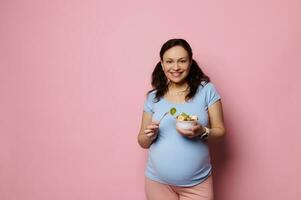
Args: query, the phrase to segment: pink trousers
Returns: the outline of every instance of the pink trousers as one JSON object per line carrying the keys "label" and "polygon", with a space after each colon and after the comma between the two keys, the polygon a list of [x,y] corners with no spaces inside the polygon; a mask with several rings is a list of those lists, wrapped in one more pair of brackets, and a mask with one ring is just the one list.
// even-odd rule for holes
{"label": "pink trousers", "polygon": [[185,187],[173,186],[154,181],[146,177],[145,178],[145,193],[148,200],[213,200],[213,187],[212,176],[210,175],[205,181],[197,185],[190,187]]}

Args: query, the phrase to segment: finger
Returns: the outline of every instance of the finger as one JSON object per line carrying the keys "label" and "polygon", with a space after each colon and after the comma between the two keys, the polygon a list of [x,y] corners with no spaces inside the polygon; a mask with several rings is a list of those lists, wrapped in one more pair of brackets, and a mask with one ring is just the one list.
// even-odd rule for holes
{"label": "finger", "polygon": [[186,135],[190,135],[193,134],[192,130],[190,129],[183,129],[179,128],[179,129],[182,133]]}
{"label": "finger", "polygon": [[192,131],[198,130],[202,129],[202,125],[198,124],[192,126]]}
{"label": "finger", "polygon": [[190,129],[185,129],[177,128],[178,132],[180,132],[182,135],[191,139],[195,137],[195,133]]}
{"label": "finger", "polygon": [[149,138],[150,137],[155,134],[153,133],[155,132],[151,132],[146,134]]}
{"label": "finger", "polygon": [[157,126],[158,127],[159,126],[159,122],[153,122],[149,125]]}
{"label": "finger", "polygon": [[151,125],[153,124],[149,125],[146,127],[149,129],[157,129],[159,127],[156,125]]}
{"label": "finger", "polygon": [[176,130],[183,135],[187,136],[192,135],[193,135],[193,132],[191,130],[183,129],[176,127]]}
{"label": "finger", "polygon": [[156,133],[153,132],[152,132],[145,134],[149,137],[151,137]]}
{"label": "finger", "polygon": [[195,126],[197,127],[192,127],[191,131],[195,134],[199,134],[197,133],[201,132],[202,128],[201,126]]}
{"label": "finger", "polygon": [[152,121],[152,124],[155,125],[159,125],[160,122],[158,121]]}
{"label": "finger", "polygon": [[157,134],[154,134],[150,136],[151,140],[153,140],[157,138]]}
{"label": "finger", "polygon": [[155,131],[149,129],[145,129],[144,132],[146,134],[147,134]]}

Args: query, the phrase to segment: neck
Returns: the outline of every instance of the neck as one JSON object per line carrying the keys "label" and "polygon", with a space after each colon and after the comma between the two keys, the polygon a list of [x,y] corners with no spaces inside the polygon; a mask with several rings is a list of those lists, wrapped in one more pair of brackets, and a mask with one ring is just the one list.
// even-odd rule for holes
{"label": "neck", "polygon": [[168,90],[171,91],[177,91],[175,92],[180,91],[184,91],[188,89],[189,85],[185,82],[186,83],[169,83]]}

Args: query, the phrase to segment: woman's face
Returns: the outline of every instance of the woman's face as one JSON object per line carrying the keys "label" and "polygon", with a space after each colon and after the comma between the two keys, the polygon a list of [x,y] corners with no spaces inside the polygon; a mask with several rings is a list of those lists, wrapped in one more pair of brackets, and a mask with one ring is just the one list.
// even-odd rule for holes
{"label": "woman's face", "polygon": [[171,82],[176,83],[183,83],[185,80],[189,72],[191,63],[187,52],[182,46],[175,46],[165,51],[165,52],[163,56],[163,61],[161,61],[162,68],[165,74],[165,75]]}

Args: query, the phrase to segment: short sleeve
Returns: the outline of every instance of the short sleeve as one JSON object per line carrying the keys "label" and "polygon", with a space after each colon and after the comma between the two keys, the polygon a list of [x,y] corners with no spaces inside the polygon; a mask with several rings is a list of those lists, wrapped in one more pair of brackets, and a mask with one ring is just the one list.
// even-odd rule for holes
{"label": "short sleeve", "polygon": [[216,89],[214,85],[210,82],[208,84],[207,82],[206,88],[207,86],[206,90],[207,88],[206,95],[206,101],[209,108],[212,104],[213,104],[220,99],[221,99],[221,97],[219,93]]}
{"label": "short sleeve", "polygon": [[150,92],[147,96],[147,97],[144,103],[143,111],[144,111],[151,114],[153,113],[153,94],[151,93]]}

